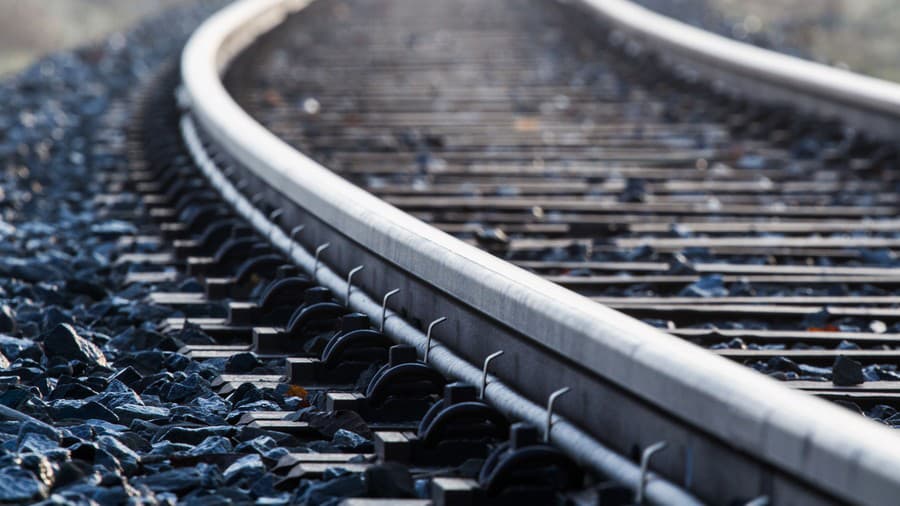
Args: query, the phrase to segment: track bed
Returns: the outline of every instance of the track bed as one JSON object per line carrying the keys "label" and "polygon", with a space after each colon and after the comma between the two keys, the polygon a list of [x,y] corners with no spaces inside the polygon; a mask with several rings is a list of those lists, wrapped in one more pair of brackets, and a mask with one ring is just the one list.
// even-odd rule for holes
{"label": "track bed", "polygon": [[361,187],[445,231],[586,296],[818,396],[835,401],[889,425],[900,425],[896,392],[900,307],[895,152],[835,123],[818,120],[784,107],[761,106],[731,98],[668,72],[656,58],[625,43],[577,7],[549,2],[421,2],[391,0],[378,2],[316,4],[265,37],[231,66],[226,82],[238,101],[276,134]]}

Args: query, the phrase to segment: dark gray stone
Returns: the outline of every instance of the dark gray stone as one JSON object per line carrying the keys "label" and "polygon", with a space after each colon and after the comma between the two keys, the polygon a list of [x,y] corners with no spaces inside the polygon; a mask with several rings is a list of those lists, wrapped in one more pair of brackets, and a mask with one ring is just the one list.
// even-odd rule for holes
{"label": "dark gray stone", "polygon": [[108,385],[104,391],[90,399],[104,405],[110,410],[122,405],[129,404],[143,405],[143,401],[133,390],[123,383],[117,380],[113,380]]}
{"label": "dark gray stone", "polygon": [[[70,455],[73,460],[81,460],[87,462],[92,462],[94,459],[98,448],[96,444],[85,442],[79,442],[69,447]],[[92,435],[88,434],[88,438]]]}
{"label": "dark gray stone", "polygon": [[872,365],[863,367],[863,375],[865,381],[878,381],[882,380],[881,373],[879,366],[875,365]]}
{"label": "dark gray stone", "polygon": [[158,407],[134,404],[124,404],[113,408],[113,411],[119,418],[122,423],[131,423],[134,419],[149,420],[155,420],[168,418],[170,413],[169,409],[162,407]]}
{"label": "dark gray stone", "polygon": [[70,360],[77,360],[92,365],[106,366],[108,363],[105,356],[99,348],[89,341],[79,336],[73,327],[68,324],[60,324],[50,331],[44,339],[44,348],[46,356],[60,356]]}
{"label": "dark gray stone", "polygon": [[803,374],[809,376],[815,376],[823,378],[831,374],[831,370],[826,367],[819,367],[813,366],[806,364],[798,364],[798,370]]}
{"label": "dark gray stone", "polygon": [[836,359],[832,368],[832,382],[838,386],[851,386],[861,384],[865,382],[862,365],[858,362],[844,356],[839,356]]}
{"label": "dark gray stone", "polygon": [[235,452],[240,453],[246,453],[252,451],[259,454],[263,454],[277,447],[278,443],[271,437],[263,435],[238,444],[234,449]]}
{"label": "dark gray stone", "polygon": [[237,374],[250,372],[261,364],[254,352],[244,352],[233,355],[229,358],[225,366],[225,372]]}
{"label": "dark gray stone", "polygon": [[110,382],[115,381],[119,381],[132,388],[144,377],[131,366],[127,366],[108,378]]}
{"label": "dark gray stone", "polygon": [[60,400],[53,403],[50,409],[51,416],[56,420],[70,419],[81,420],[98,420],[116,424],[120,421],[117,415],[105,406],[95,401],[86,402],[75,400]]}
{"label": "dark gray stone", "polygon": [[255,454],[251,454],[242,457],[226,468],[223,474],[227,483],[232,483],[241,478],[255,478],[260,476],[266,469],[259,455]]}
{"label": "dark gray stone", "polygon": [[227,400],[237,406],[244,404],[248,404],[259,401],[264,399],[264,393],[257,387],[250,383],[243,383],[233,392],[229,395]]}
{"label": "dark gray stone", "polygon": [[192,400],[189,404],[190,407],[194,407],[207,413],[225,416],[232,408],[232,404],[214,393],[209,392]]}
{"label": "dark gray stone", "polygon": [[127,357],[127,361],[136,363],[135,368],[142,374],[151,374],[159,371],[163,360],[163,356],[161,351],[149,349],[157,347],[164,337],[160,333],[140,327],[129,327],[113,337],[109,344],[111,348],[123,351],[131,351],[138,352]]}
{"label": "dark gray stone", "polygon": [[66,462],[61,463],[56,474],[56,479],[53,486],[57,489],[79,481],[84,478],[92,472],[91,466],[88,463],[81,460]]}
{"label": "dark gray stone", "polygon": [[45,436],[48,439],[57,443],[62,441],[63,435],[61,431],[53,427],[48,424],[39,422],[28,421],[21,424],[17,436],[17,445],[21,444],[25,437],[31,434],[37,434]]}
{"label": "dark gray stone", "polygon": [[332,444],[347,451],[365,451],[372,448],[372,442],[369,440],[355,433],[345,429],[338,429],[335,433],[332,439]]}
{"label": "dark gray stone", "polygon": [[230,435],[234,432],[234,428],[229,426],[195,427],[197,428],[173,426],[167,428],[155,436],[153,442],[163,441],[167,441],[192,445],[197,445],[204,441],[208,436],[221,436],[226,437]]}
{"label": "dark gray stone", "polygon": [[12,337],[5,335],[0,335],[0,352],[11,360],[16,360],[22,351],[33,346],[33,344],[30,340]]}
{"label": "dark gray stone", "polygon": [[685,288],[679,294],[680,296],[691,297],[699,297],[703,298],[712,297],[723,297],[728,295],[728,291],[724,285],[722,276],[717,274],[701,276],[699,280]]}
{"label": "dark gray stone", "polygon": [[0,306],[0,333],[15,333],[17,330],[17,324],[14,310],[8,305],[4,304]]}
{"label": "dark gray stone", "polygon": [[224,480],[216,467],[204,464],[200,464],[194,468],[178,469],[162,472],[139,478],[135,478],[132,482],[146,485],[155,492],[165,492],[182,493],[198,489],[212,489],[220,487]]}
{"label": "dark gray stone", "polygon": [[769,359],[766,363],[767,368],[771,371],[792,372],[799,373],[800,369],[796,363],[788,358],[781,356],[777,356]]}
{"label": "dark gray stone", "polygon": [[106,289],[98,283],[87,279],[79,278],[72,278],[65,281],[64,290],[71,294],[87,296],[96,301],[104,299],[107,295]]}
{"label": "dark gray stone", "polygon": [[274,402],[266,400],[260,400],[258,401],[250,402],[246,403],[242,402],[235,405],[235,409],[240,411],[234,411],[233,414],[240,415],[241,413],[257,411],[279,411],[279,405]]}
{"label": "dark gray stone", "polygon": [[97,392],[84,385],[77,383],[67,383],[58,386],[51,394],[48,398],[48,400],[68,399],[84,399],[98,394]]}
{"label": "dark gray stone", "polygon": [[229,439],[221,436],[209,436],[188,452],[191,455],[206,455],[227,454],[233,452],[233,447]]}
{"label": "dark gray stone", "polygon": [[116,473],[124,472],[122,466],[117,457],[110,452],[106,450],[98,448],[95,453],[93,464],[96,466]]}
{"label": "dark gray stone", "polygon": [[106,435],[98,437],[97,442],[99,449],[106,451],[117,459],[120,464],[123,471],[128,475],[135,473],[140,468],[140,456],[127,446],[112,436]]}
{"label": "dark gray stone", "polygon": [[148,453],[151,455],[169,456],[175,453],[188,453],[193,447],[193,445],[178,443],[173,443],[169,441],[160,441],[152,445],[152,450]]}
{"label": "dark gray stone", "polygon": [[93,418],[89,418],[84,421],[83,425],[89,426],[94,433],[99,435],[106,434],[117,436],[129,429],[125,426],[118,423],[112,422],[105,420]]}
{"label": "dark gray stone", "polygon": [[0,502],[5,503],[24,503],[30,501],[42,499],[46,497],[48,493],[46,485],[37,479],[34,474],[29,471],[23,469],[12,467],[7,467],[0,470]]}
{"label": "dark gray stone", "polygon": [[[177,336],[179,340],[187,344],[215,344],[215,340],[204,332],[202,330],[199,326],[189,323],[183,326]],[[202,286],[198,285],[200,293],[204,290]]]}
{"label": "dark gray stone", "polygon": [[160,398],[166,402],[183,403],[199,396],[209,391],[209,382],[204,379],[196,373],[190,375],[182,381],[169,384],[161,389],[160,394]]}
{"label": "dark gray stone", "polygon": [[40,454],[44,454],[51,451],[59,449],[59,443],[42,434],[33,433],[29,433],[17,439],[17,450],[21,453],[30,452]]}
{"label": "dark gray stone", "polygon": [[179,353],[168,353],[164,363],[165,367],[170,371],[174,372],[179,371],[186,371],[184,370],[193,363],[188,357]]}
{"label": "dark gray stone", "polygon": [[30,283],[38,283],[44,281],[58,280],[64,277],[63,273],[57,269],[43,263],[39,260],[26,260],[10,258],[0,261],[0,273],[10,278],[17,278]]}
{"label": "dark gray stone", "polygon": [[136,323],[148,322],[157,322],[169,317],[173,317],[177,314],[175,310],[165,307],[141,303],[135,303],[129,307],[127,315],[130,319]]}
{"label": "dark gray stone", "polygon": [[46,309],[43,315],[41,327],[45,331],[50,331],[59,325],[66,324],[72,325],[74,321],[71,315],[54,306],[50,307],[51,308]]}

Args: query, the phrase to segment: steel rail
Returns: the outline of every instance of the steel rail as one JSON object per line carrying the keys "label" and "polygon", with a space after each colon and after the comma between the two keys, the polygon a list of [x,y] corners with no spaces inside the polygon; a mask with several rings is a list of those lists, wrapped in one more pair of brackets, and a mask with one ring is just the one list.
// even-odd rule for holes
{"label": "steel rail", "polygon": [[[183,97],[199,129],[220,149],[268,186],[376,257],[429,284],[433,288],[519,334],[550,356],[562,357],[569,367],[609,382],[673,420],[690,425],[771,468],[842,500],[873,504],[891,502],[900,488],[900,440],[889,430],[831,404],[791,390],[770,379],[567,290],[464,243],[404,213],[341,178],[284,143],[250,117],[230,97],[220,80],[231,59],[290,14],[310,2],[303,0],[244,0],[220,12],[194,33],[182,56]],[[567,385],[579,393],[580,405],[561,403],[562,415],[597,436],[604,432],[603,423],[615,407],[594,405],[588,383]],[[505,370],[502,380],[512,388],[534,394],[535,370],[514,366]],[[484,347],[479,335],[464,335],[446,347],[466,357],[468,348]],[[575,377],[554,362],[542,373],[549,377]],[[441,315],[413,314],[426,322]],[[762,494],[771,485],[754,484]]]}
{"label": "steel rail", "polygon": [[[440,343],[432,344],[426,335],[411,325],[395,312],[387,309],[366,294],[354,289],[344,277],[318,262],[317,258],[272,222],[233,186],[204,149],[192,117],[184,116],[180,126],[183,137],[197,165],[210,183],[236,211],[242,217],[292,261],[314,276],[316,282],[336,293],[350,293],[349,305],[354,310],[368,315],[374,325],[381,325],[384,333],[400,342],[415,346],[423,356],[428,349],[429,364],[451,377],[475,385],[484,384],[483,370],[467,362]],[[638,466],[600,444],[579,428],[566,420],[555,417],[552,421],[552,441],[565,449],[580,462],[611,478],[640,491],[644,474]],[[501,411],[509,416],[529,421],[537,426],[549,415],[542,407],[526,399],[499,381],[490,381],[483,385],[482,395]],[[655,504],[693,506],[702,504],[676,485],[654,476],[647,484],[644,493]]]}
{"label": "steel rail", "polygon": [[840,119],[844,123],[883,140],[896,140],[900,132],[900,84],[887,81],[757,47],[697,28],[654,12],[627,0],[578,0],[590,11],[599,16],[611,27],[619,30],[669,63],[714,82],[721,91],[748,97],[756,101],[790,105],[821,116]]}

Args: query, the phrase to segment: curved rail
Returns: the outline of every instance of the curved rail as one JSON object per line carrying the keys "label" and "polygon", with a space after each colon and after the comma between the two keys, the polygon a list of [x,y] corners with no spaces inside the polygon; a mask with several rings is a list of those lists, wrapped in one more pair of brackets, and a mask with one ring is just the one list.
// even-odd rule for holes
{"label": "curved rail", "polygon": [[[366,250],[369,254],[434,287],[439,292],[515,332],[544,353],[557,355],[565,366],[550,365],[542,372],[546,377],[580,381],[576,372],[599,378],[632,395],[669,418],[693,426],[770,467],[845,500],[875,504],[890,502],[900,487],[900,440],[890,431],[838,407],[788,389],[770,379],[571,292],[464,243],[413,218],[346,181],[281,141],[245,113],[225,91],[220,78],[232,58],[292,12],[307,5],[307,0],[242,0],[213,17],[191,38],[182,56],[183,97],[199,129],[216,145],[266,185]],[[591,402],[590,384],[567,384],[581,393],[579,406],[563,404],[563,415],[596,436],[602,436],[614,408]],[[534,399],[534,370],[515,366],[507,368],[502,381]],[[478,335],[467,334],[447,346],[458,354],[483,348]],[[575,439],[559,442],[587,458]],[[427,322],[441,314],[412,314]],[[605,1],[591,0],[591,4],[602,10]],[[394,287],[382,286],[372,292],[382,293]],[[458,324],[460,335],[470,330]]]}
{"label": "curved rail", "polygon": [[765,102],[788,103],[816,114],[839,118],[843,122],[879,138],[895,140],[900,132],[900,84],[867,76],[749,45],[692,26],[659,14],[626,0],[579,0],[609,24],[636,39],[673,64],[685,65],[705,78],[716,82],[720,88]]}

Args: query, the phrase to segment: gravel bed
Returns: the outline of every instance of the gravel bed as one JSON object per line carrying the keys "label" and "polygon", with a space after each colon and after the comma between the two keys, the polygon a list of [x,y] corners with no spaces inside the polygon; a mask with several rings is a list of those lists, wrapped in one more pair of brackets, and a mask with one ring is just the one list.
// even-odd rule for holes
{"label": "gravel bed", "polygon": [[[275,489],[276,478],[265,467],[291,449],[299,452],[304,445],[283,433],[232,426],[233,418],[251,410],[300,409],[304,401],[288,392],[245,386],[224,399],[211,390],[210,381],[223,372],[272,372],[277,364],[266,364],[250,354],[198,363],[177,352],[185,344],[212,341],[190,326],[178,335],[163,335],[154,330],[163,318],[180,315],[170,309],[143,302],[150,288],[136,283],[123,288],[124,276],[143,267],[118,260],[123,251],[118,239],[146,230],[136,195],[122,196],[113,203],[94,198],[106,192],[104,180],[124,171],[128,162],[125,132],[131,121],[126,101],[138,85],[175,59],[190,30],[224,2],[218,0],[198,3],[166,13],[92,47],[49,56],[0,86],[0,98],[7,105],[0,114],[0,210],[0,447],[0,503],[87,504],[205,504],[242,503],[280,504],[299,499],[314,505],[328,501],[330,491],[301,486],[294,494]],[[370,443],[352,432],[335,429],[334,441],[319,443],[321,452]],[[361,478],[335,476],[334,488],[358,486]],[[200,290],[198,283],[189,281],[176,288],[187,291]]]}

